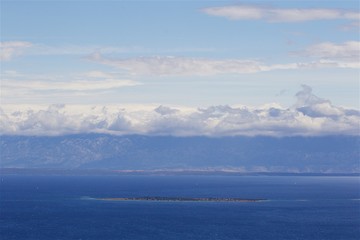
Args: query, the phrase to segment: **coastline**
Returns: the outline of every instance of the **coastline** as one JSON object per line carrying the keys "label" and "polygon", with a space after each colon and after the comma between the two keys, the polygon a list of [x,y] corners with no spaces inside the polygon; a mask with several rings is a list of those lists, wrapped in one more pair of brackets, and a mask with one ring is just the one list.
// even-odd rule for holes
{"label": "coastline", "polygon": [[153,201],[174,202],[256,202],[265,201],[268,199],[256,199],[236,198],[200,198],[180,197],[120,197],[118,198],[96,198],[96,200],[109,201]]}

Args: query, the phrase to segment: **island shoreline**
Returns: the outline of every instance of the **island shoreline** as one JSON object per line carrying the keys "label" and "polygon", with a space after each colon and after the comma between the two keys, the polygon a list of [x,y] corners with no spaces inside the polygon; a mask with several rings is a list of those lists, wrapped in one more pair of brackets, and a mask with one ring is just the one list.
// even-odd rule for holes
{"label": "island shoreline", "polygon": [[208,198],[201,198],[181,197],[116,197],[112,198],[95,198],[96,200],[107,201],[147,201],[168,202],[258,202],[265,201],[268,199],[258,199],[238,198],[212,198],[214,197]]}

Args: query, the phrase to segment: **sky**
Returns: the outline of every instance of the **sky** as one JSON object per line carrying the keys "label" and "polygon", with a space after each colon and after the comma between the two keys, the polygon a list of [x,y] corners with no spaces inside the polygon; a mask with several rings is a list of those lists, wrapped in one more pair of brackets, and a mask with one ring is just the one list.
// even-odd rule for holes
{"label": "sky", "polygon": [[4,134],[59,134],[83,132],[107,132],[119,134],[222,135],[294,135],[359,134],[360,109],[359,86],[360,69],[359,2],[350,0],[340,1],[158,1],[101,1],[1,0],[0,46],[1,86],[0,132]]}

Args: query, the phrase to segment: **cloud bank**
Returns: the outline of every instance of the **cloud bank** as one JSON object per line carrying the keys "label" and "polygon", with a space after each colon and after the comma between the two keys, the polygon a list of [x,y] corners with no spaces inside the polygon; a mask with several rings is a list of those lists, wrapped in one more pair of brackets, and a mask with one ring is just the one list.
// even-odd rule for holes
{"label": "cloud bank", "polygon": [[251,5],[239,5],[235,6],[212,7],[203,9],[204,13],[214,16],[224,17],[233,20],[263,20],[269,22],[299,22],[321,20],[334,20],[338,19],[353,20],[360,20],[360,14],[355,11],[335,9],[319,8],[309,8],[305,9],[297,8],[281,8],[267,7]]}
{"label": "cloud bank", "polygon": [[309,86],[303,86],[303,89],[296,94],[297,101],[291,108],[284,108],[275,104],[256,108],[245,106],[240,107],[222,106],[211,106],[207,108],[190,109],[186,108],[174,108],[166,106],[160,106],[152,108],[123,108],[119,106],[79,106],[53,105],[46,107],[32,106],[14,110],[14,106],[4,106],[0,111],[0,134],[19,135],[57,135],[83,133],[106,133],[119,135],[132,134],[155,135],[190,136],[255,136],[259,135],[272,136],[309,136],[332,135],[359,135],[360,112],[357,110],[334,106],[330,101],[315,96]]}

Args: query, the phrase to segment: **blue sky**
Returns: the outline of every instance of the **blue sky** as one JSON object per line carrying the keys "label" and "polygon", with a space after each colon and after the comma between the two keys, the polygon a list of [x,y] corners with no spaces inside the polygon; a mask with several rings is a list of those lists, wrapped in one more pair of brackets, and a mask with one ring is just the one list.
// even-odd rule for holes
{"label": "blue sky", "polygon": [[4,108],[19,112],[24,105],[49,105],[53,104],[82,105],[170,106],[198,108],[222,105],[255,107],[277,103],[284,108],[292,108],[298,99],[294,96],[300,90],[302,85],[311,86],[316,94],[336,107],[360,109],[359,96],[359,5],[356,1],[151,1],[12,1],[1,0],[1,101]]}

